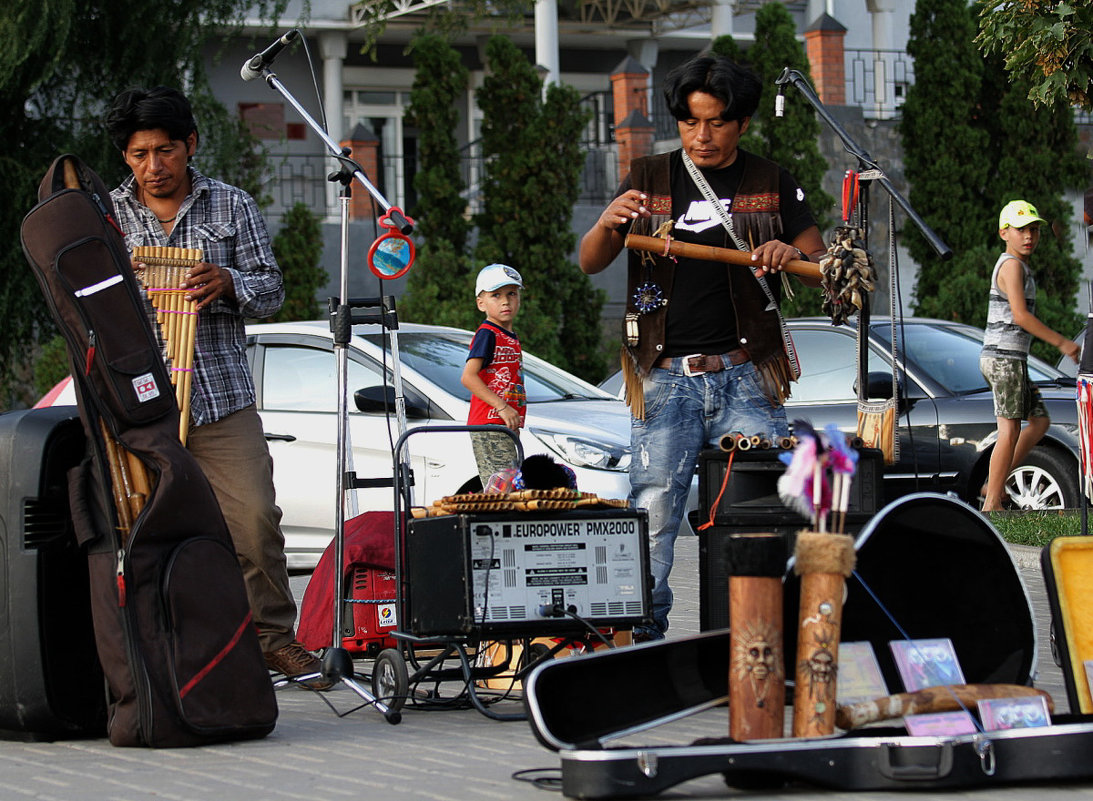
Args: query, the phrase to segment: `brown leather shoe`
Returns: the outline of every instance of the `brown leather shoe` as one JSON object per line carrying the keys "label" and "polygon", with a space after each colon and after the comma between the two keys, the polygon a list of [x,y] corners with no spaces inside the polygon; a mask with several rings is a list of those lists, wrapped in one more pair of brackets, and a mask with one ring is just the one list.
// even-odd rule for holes
{"label": "brown leather shoe", "polygon": [[[268,668],[303,686],[320,691],[330,689],[334,683],[323,676],[321,661],[296,640],[274,651],[265,653],[264,657]],[[300,680],[296,677],[307,677]]]}

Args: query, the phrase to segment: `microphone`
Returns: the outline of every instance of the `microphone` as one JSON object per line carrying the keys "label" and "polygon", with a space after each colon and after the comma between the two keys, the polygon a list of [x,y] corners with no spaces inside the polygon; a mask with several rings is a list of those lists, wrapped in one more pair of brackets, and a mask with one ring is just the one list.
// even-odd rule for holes
{"label": "microphone", "polygon": [[263,70],[269,66],[285,47],[297,38],[300,33],[298,29],[292,29],[275,41],[262,51],[244,63],[240,71],[241,78],[245,81],[249,81],[260,76]]}

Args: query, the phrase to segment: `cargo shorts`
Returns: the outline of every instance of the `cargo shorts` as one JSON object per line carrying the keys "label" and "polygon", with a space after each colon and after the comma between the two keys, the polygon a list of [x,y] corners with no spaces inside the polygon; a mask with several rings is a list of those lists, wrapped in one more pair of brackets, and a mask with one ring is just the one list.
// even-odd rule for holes
{"label": "cargo shorts", "polygon": [[993,390],[995,416],[1000,418],[1025,420],[1035,417],[1045,417],[1049,416],[1038,388],[1029,380],[1027,362],[1015,359],[980,357],[980,371]]}

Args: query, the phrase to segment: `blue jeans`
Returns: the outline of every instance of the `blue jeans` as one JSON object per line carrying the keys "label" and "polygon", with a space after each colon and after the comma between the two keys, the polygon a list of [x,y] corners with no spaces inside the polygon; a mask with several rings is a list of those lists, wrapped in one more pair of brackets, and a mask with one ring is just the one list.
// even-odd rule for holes
{"label": "blue jeans", "polygon": [[644,383],[645,419],[631,421],[632,462],[629,473],[631,485],[630,501],[633,507],[648,510],[650,559],[654,583],[652,595],[654,626],[661,633],[667,630],[673,596],[668,581],[674,558],[674,544],[682,519],[700,451],[709,445],[715,446],[723,435],[736,431],[746,435],[765,434],[771,438],[787,436],[788,428],[784,407],[772,405],[763,394],[755,366],[749,361],[717,372],[688,376],[683,372],[683,359],[673,359],[670,369],[654,369]]}

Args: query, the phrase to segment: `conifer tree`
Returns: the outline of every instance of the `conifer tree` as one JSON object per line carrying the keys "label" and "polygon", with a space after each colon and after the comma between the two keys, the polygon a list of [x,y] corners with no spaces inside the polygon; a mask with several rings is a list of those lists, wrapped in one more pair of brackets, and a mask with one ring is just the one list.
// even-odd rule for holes
{"label": "conifer tree", "polygon": [[323,249],[322,233],[319,217],[304,203],[298,202],[284,214],[281,226],[271,245],[275,257],[282,271],[285,294],[285,299],[281,309],[269,321],[294,321],[319,319],[324,310],[316,298],[318,290],[325,285],[329,277],[326,271],[319,266]]}
{"label": "conifer tree", "polygon": [[542,84],[529,60],[507,37],[494,36],[486,46],[488,74],[475,96],[483,113],[482,152],[485,163],[483,212],[476,217],[480,237],[474,254],[478,263],[501,262],[515,267],[525,279],[525,299],[516,322],[523,346],[539,355],[591,381],[602,379],[607,363],[600,349],[600,316],[605,297],[569,259],[577,240],[569,225],[584,161],[579,142],[587,118],[579,106],[579,94],[571,87],[551,84],[542,100]]}
{"label": "conifer tree", "polygon": [[466,247],[471,226],[466,217],[466,186],[460,171],[461,159],[455,134],[459,121],[458,102],[468,86],[468,72],[458,53],[445,38],[437,34],[420,34],[412,42],[411,51],[416,71],[406,123],[419,129],[419,169],[413,180],[418,199],[415,208],[408,210],[416,223],[416,232],[420,243],[414,265],[408,276],[406,294],[399,307],[400,319],[469,328],[477,327],[480,317],[473,302],[474,275]]}
{"label": "conifer tree", "polygon": [[[952,318],[950,295],[981,270],[982,254],[970,254],[971,248],[984,245],[984,230],[992,213],[998,217],[993,201],[984,195],[989,172],[988,133],[982,128],[980,102],[984,65],[974,45],[975,25],[965,0],[919,0],[910,19],[910,37],[907,50],[914,60],[915,78],[903,106],[900,130],[904,146],[905,175],[910,187],[907,199],[924,221],[955,253],[951,261],[942,261],[913,224],[903,223],[903,243],[919,267],[914,306],[918,314]],[[972,301],[968,291],[959,291],[964,303]],[[985,308],[986,293],[979,297]]]}
{"label": "conifer tree", "polygon": [[[1037,284],[1037,316],[1054,329],[1071,336],[1081,324],[1074,307],[1081,268],[1071,249],[1069,205],[1061,194],[1068,188],[1081,189],[1084,165],[1070,108],[1035,106],[1029,98],[1030,85],[1007,76],[1001,57],[983,58],[974,48],[975,29],[970,10],[959,0],[920,0],[912,19],[912,41],[907,49],[915,58],[916,79],[903,110],[902,131],[912,205],[955,252],[951,262],[940,262],[917,233],[905,238],[920,267],[915,313],[984,325],[992,267],[1004,247],[997,233],[997,213],[1007,201],[1020,198],[1032,202],[1047,221],[1038,248],[1031,261]],[[1058,358],[1054,348],[1034,338],[1032,351],[1053,362]],[[962,55],[974,80],[951,70],[952,54]],[[959,31],[964,41],[955,39],[938,49],[937,37],[947,31]],[[964,86],[963,92],[953,92],[952,85]],[[956,111],[946,105],[961,102]],[[928,130],[940,125],[942,132]]]}

